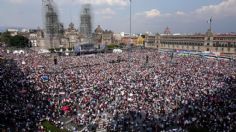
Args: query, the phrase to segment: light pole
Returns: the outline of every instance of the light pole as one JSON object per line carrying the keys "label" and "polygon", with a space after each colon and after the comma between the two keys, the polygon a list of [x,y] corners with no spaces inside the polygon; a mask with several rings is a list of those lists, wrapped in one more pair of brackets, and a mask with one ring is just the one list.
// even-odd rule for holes
{"label": "light pole", "polygon": [[129,63],[128,61],[129,65],[129,69],[131,67],[130,62],[131,64],[131,52],[130,54],[131,50],[131,33],[132,29],[131,31],[132,27],[132,21],[131,17],[133,16],[131,16],[132,14],[131,10],[132,12],[132,0],[128,0],[130,1],[130,35],[128,47],[128,59]]}

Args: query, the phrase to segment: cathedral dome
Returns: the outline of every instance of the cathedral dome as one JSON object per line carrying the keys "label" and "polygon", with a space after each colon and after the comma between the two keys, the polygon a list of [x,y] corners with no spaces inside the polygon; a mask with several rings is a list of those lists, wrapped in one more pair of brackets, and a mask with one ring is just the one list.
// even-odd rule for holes
{"label": "cathedral dome", "polygon": [[71,22],[69,25],[69,27],[70,29],[74,29],[74,24]]}
{"label": "cathedral dome", "polygon": [[103,30],[99,24],[98,26],[95,30],[95,33],[102,33],[103,31]]}

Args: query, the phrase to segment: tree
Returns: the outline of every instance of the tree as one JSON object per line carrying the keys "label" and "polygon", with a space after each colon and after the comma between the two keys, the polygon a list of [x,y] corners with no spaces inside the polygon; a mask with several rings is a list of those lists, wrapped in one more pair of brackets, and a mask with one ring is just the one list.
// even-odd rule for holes
{"label": "tree", "polygon": [[21,47],[28,47],[29,45],[29,39],[23,36],[17,35],[10,38],[10,44],[9,42],[10,46]]}
{"label": "tree", "polygon": [[1,34],[0,41],[5,43],[8,44],[10,43],[11,36],[9,32],[5,32]]}
{"label": "tree", "polygon": [[114,49],[119,48],[119,45],[113,44],[107,45],[107,48],[110,49]]}

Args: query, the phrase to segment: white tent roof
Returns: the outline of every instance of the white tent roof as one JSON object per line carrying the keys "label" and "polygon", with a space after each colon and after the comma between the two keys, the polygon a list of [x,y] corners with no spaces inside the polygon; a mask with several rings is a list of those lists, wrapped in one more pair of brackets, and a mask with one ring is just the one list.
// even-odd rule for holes
{"label": "white tent roof", "polygon": [[115,49],[114,48],[113,53],[122,53],[122,50],[120,49]]}

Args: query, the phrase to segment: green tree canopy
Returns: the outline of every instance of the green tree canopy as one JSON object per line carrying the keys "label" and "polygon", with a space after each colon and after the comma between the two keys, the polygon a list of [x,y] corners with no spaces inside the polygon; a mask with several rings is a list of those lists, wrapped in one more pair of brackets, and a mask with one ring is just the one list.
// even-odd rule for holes
{"label": "green tree canopy", "polygon": [[9,32],[3,32],[5,33],[1,33],[0,41],[5,43],[8,44],[10,43],[11,36]]}
{"label": "green tree canopy", "polygon": [[10,36],[12,35],[8,32],[4,32],[0,34],[0,42],[2,42],[8,45],[8,46],[19,47],[21,48],[29,46],[29,39],[23,36],[18,35],[14,36]]}
{"label": "green tree canopy", "polygon": [[11,37],[10,41],[9,45],[10,43],[10,46],[19,47],[27,47],[29,43],[29,39],[23,36],[16,35],[16,36]]}
{"label": "green tree canopy", "polygon": [[107,45],[107,48],[110,49],[114,49],[119,48],[119,45],[115,44],[114,44]]}

